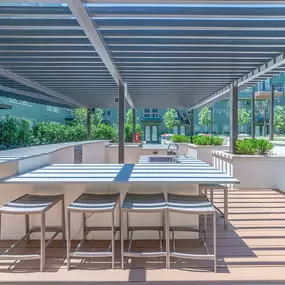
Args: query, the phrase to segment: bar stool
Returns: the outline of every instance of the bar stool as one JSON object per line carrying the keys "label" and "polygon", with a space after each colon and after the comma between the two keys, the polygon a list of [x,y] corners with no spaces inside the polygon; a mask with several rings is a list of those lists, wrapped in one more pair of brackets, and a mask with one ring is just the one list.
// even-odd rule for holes
{"label": "bar stool", "polygon": [[[163,193],[151,194],[141,194],[127,193],[121,207],[121,257],[122,269],[124,269],[124,257],[166,257],[167,261],[167,252],[170,250],[163,251],[161,232],[164,236],[164,217],[166,213],[166,201]],[[143,226],[145,227],[129,227],[128,222],[128,216],[127,219],[128,249],[127,253],[124,249],[124,213],[138,213],[142,214],[151,213],[160,213],[162,217],[162,225],[157,227]],[[133,252],[131,251],[133,235],[135,231],[158,231],[160,243],[160,251],[156,252]],[[129,237],[129,232],[131,233],[130,238]],[[165,235],[169,234],[167,231]]]}
{"label": "bar stool", "polygon": [[[64,195],[38,195],[26,194],[0,207],[0,236],[1,234],[1,214],[8,214],[25,215],[25,235],[4,252],[0,256],[0,260],[29,260],[40,259],[40,271],[43,271],[45,267],[45,255],[46,249],[58,234],[61,233],[62,235],[62,241],[65,242],[65,224],[64,201]],[[8,254],[17,244],[24,240],[29,243],[30,239],[30,235],[36,232],[41,232],[40,241],[40,248],[39,252],[35,254],[17,255]],[[61,201],[61,221],[62,225],[58,227],[46,227],[46,212]],[[33,214],[41,214],[41,223],[40,227],[30,228],[29,216]],[[50,239],[46,243],[45,238],[45,232],[55,232]]]}
{"label": "bar stool", "polygon": [[[204,191],[204,194],[207,198],[208,196],[208,189],[210,193],[210,201],[218,212],[221,214],[222,218],[224,218],[224,228],[227,229],[228,229],[228,189],[227,185],[217,184],[199,184],[199,192],[200,196]],[[218,207],[214,205],[214,190],[223,190],[224,194],[224,211],[221,211]]]}
{"label": "bar stool", "polygon": [[[114,216],[114,212],[119,200],[119,193],[109,194],[98,194],[84,193],[67,207],[67,270],[69,270],[71,265],[71,258],[89,258],[112,257],[112,270],[115,266],[115,240],[116,232],[120,230],[120,227],[115,227]],[[105,252],[85,252],[79,251],[82,246],[86,241],[88,234],[92,231],[111,231],[111,242],[107,251]],[[82,225],[83,237],[77,247],[75,251],[71,251],[71,212],[82,213]],[[86,214],[94,215],[98,213],[111,213],[111,227],[87,227],[86,224]]]}
{"label": "bar stool", "polygon": [[[170,213],[192,214],[199,215],[213,215],[213,254],[210,254],[207,247],[204,231],[197,229],[186,227],[172,227],[166,222],[166,232],[172,232],[173,248],[168,256],[167,267],[170,268],[170,257],[175,257],[180,258],[200,260],[213,260],[214,266],[214,270],[216,273],[216,210],[204,195],[186,195],[168,194],[167,205],[168,209],[167,214],[167,221],[169,221],[169,217]],[[177,252],[175,246],[175,237],[174,235],[175,231],[188,231],[195,232],[199,233],[201,237],[206,250],[207,254],[192,254]],[[168,246],[166,247],[170,248],[170,239],[167,239]]]}

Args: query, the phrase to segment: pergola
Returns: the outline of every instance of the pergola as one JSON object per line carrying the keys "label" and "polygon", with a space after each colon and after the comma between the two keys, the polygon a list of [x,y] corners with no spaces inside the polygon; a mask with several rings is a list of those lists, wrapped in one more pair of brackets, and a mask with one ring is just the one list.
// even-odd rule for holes
{"label": "pergola", "polygon": [[[237,115],[238,91],[285,71],[285,4],[283,0],[269,1],[241,0],[237,1],[213,0],[131,0],[37,0],[23,1],[11,0],[0,4],[0,90],[10,92],[12,97],[28,100],[40,103],[74,107],[92,108],[119,107],[119,162],[124,162],[124,123],[125,103],[134,110],[139,107],[167,108],[167,107],[192,109],[205,106],[227,97],[231,98],[231,151],[235,152],[235,141],[237,137]],[[271,99],[271,136],[273,133],[273,110],[274,88],[272,86]]]}

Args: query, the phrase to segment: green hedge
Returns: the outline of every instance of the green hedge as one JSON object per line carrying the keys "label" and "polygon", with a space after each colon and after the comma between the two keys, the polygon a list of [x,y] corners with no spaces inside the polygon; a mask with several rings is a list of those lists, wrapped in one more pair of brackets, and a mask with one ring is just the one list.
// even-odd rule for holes
{"label": "green hedge", "polygon": [[[54,122],[39,122],[33,127],[31,127],[29,121],[25,119],[16,119],[8,116],[1,120],[0,121],[0,149],[8,149],[34,145],[49,144],[68,142],[81,141],[87,140],[87,127],[80,123],[74,123],[70,125],[67,125]],[[118,130],[117,126],[111,126],[106,124],[91,125],[91,136],[92,140],[109,140],[112,142],[118,142]],[[125,130],[126,138],[126,142],[132,142],[132,126],[126,124]],[[137,125],[136,130],[142,136],[142,130],[140,125]]]}
{"label": "green hedge", "polygon": [[248,155],[265,155],[269,153],[269,151],[273,149],[273,144],[268,141],[264,139],[243,139],[245,140],[240,140],[236,141],[237,154]]}
{"label": "green hedge", "polygon": [[179,135],[173,135],[172,137],[172,141],[176,143],[190,143],[190,138],[189,136]]}
{"label": "green hedge", "polygon": [[223,138],[222,138],[215,136],[209,136],[199,135],[197,136],[193,136],[192,138],[192,142],[197,145],[212,145],[216,146],[223,145]]}

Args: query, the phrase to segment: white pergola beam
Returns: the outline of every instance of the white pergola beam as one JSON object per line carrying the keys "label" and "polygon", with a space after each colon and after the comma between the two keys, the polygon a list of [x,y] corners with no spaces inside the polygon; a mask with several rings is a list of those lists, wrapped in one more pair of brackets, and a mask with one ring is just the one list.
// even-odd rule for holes
{"label": "white pergola beam", "polygon": [[[194,109],[203,107],[204,106],[208,105],[216,101],[224,95],[225,95],[230,92],[231,86],[231,84],[241,87],[244,85],[252,83],[254,85],[260,78],[260,81],[264,80],[266,74],[271,72],[275,69],[285,65],[285,53],[280,54],[280,55],[266,63],[257,68],[251,72],[242,77],[223,88],[218,91],[207,98],[198,103],[193,106],[190,107],[190,109]],[[268,78],[273,76],[269,74]]]}
{"label": "white pergola beam", "polygon": [[[122,78],[110,54],[107,49],[103,39],[95,26],[95,21],[92,22],[84,4],[83,4],[81,0],[76,1],[72,0],[65,0],[65,2],[68,6],[74,16],[85,33],[91,43],[104,64],[110,73],[117,85],[119,86],[120,84],[125,85],[125,83]],[[131,96],[126,92],[125,98],[130,106],[135,109]]]}
{"label": "white pergola beam", "polygon": [[5,69],[0,67],[0,75],[7,78],[24,85],[44,93],[59,99],[66,102],[67,105],[72,105],[83,108],[86,108],[87,106],[68,97],[64,95],[54,91],[48,88],[28,79],[24,77],[9,71]]}

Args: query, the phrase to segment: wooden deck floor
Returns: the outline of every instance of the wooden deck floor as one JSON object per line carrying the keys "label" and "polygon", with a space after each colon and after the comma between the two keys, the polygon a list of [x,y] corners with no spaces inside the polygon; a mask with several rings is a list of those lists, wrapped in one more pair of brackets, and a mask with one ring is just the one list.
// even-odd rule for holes
{"label": "wooden deck floor", "polygon": [[[124,271],[120,270],[119,244],[117,244],[117,269],[110,270],[110,260],[80,260],[74,261],[74,267],[70,272],[66,271],[65,246],[59,241],[53,242],[47,251],[47,270],[43,273],[39,273],[39,261],[0,261],[0,282],[35,284],[49,283],[58,284],[117,284],[122,285],[127,283],[154,284],[160,285],[217,284],[227,284],[231,285],[246,284],[256,285],[263,284],[285,284],[285,193],[269,190],[234,190],[229,193],[229,214],[230,224],[228,230],[224,230],[222,218],[218,217],[218,241],[218,268],[217,273],[212,273],[212,263],[207,261],[189,261],[172,259],[172,270],[165,270],[164,259],[135,259],[129,260]],[[179,241],[176,246],[181,251],[201,252],[203,250],[196,241]],[[23,244],[15,251],[19,253],[31,253],[37,251],[38,241],[33,241],[27,246]],[[151,250],[159,244],[155,241],[138,241],[134,243],[134,248],[146,248]],[[211,222],[209,221],[208,243],[211,251],[212,240]],[[0,241],[0,249],[2,253],[7,245],[11,243],[10,241]],[[217,193],[214,200],[222,206],[222,195]],[[88,241],[84,247],[88,250],[93,249],[94,241]],[[106,242],[96,242],[99,248],[107,246]]]}

